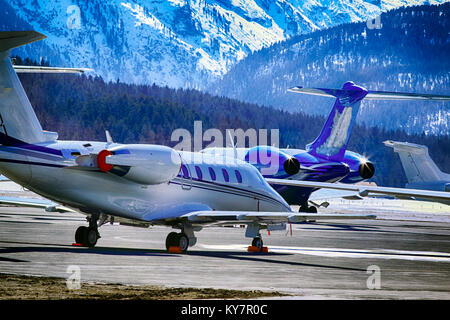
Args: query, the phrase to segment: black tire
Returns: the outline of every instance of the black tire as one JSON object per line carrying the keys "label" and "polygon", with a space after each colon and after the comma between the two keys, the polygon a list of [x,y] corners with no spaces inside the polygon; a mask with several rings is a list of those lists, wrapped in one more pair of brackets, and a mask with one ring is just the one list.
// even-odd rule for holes
{"label": "black tire", "polygon": [[254,246],[258,248],[261,253],[263,249],[263,241],[261,237],[255,237],[252,242],[252,246]]}
{"label": "black tire", "polygon": [[77,228],[75,235],[75,243],[80,244],[84,244],[84,241],[85,235],[87,232],[88,227],[84,226],[79,226],[81,227]]}
{"label": "black tire", "polygon": [[173,246],[178,246],[178,234],[176,232],[173,232],[169,233],[166,239],[166,248],[168,251],[170,247]]}
{"label": "black tire", "polygon": [[189,246],[189,239],[186,234],[182,233],[176,235],[178,235],[178,246],[181,248],[182,252],[186,252]]}
{"label": "black tire", "polygon": [[308,208],[308,212],[311,213],[317,213],[318,211],[316,207],[315,206],[311,206]]}
{"label": "black tire", "polygon": [[301,205],[299,208],[299,212],[309,212],[308,209],[309,209],[307,205]]}
{"label": "black tire", "polygon": [[93,247],[96,245],[98,238],[98,234],[96,229],[92,228],[88,228],[86,233],[85,234],[84,245],[88,247]]}
{"label": "black tire", "polygon": [[88,247],[93,247],[96,245],[98,238],[98,234],[96,229],[83,226],[80,226],[76,231],[75,235],[75,239],[76,243],[82,244],[83,246]]}

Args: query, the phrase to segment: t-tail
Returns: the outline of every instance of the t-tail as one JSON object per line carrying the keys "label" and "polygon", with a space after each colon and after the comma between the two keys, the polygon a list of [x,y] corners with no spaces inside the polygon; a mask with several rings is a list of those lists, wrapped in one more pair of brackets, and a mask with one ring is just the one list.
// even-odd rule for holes
{"label": "t-tail", "polygon": [[0,144],[8,145],[18,141],[26,143],[39,143],[48,140],[38,120],[14,69],[9,56],[11,49],[45,38],[45,36],[35,31],[12,31],[10,32],[0,32]]}
{"label": "t-tail", "polygon": [[331,160],[335,160],[339,161],[343,159],[351,133],[361,102],[367,94],[367,90],[361,87],[356,85],[352,82],[346,82],[341,89],[311,88],[297,87],[290,89],[290,91],[316,95],[331,96],[336,98],[334,105],[318,137],[311,143],[306,146],[306,149],[310,154]]}
{"label": "t-tail", "polygon": [[334,105],[318,137],[311,143],[306,146],[307,151],[312,155],[317,156],[333,161],[342,161],[344,157],[345,153],[361,102],[364,99],[389,100],[431,100],[446,101],[450,100],[450,96],[428,94],[406,93],[368,90],[349,81],[345,83],[341,89],[296,87],[290,88],[288,91],[306,94],[330,97],[336,98]]}
{"label": "t-tail", "polygon": [[46,36],[35,31],[6,31],[0,33],[0,145],[18,145],[35,144],[50,141],[54,141],[57,137],[56,133],[43,130],[23,88],[17,76],[16,72],[39,73],[82,73],[91,69],[71,68],[59,68],[39,66],[20,66],[12,65],[10,57],[10,53],[11,49],[36,41],[46,38]]}
{"label": "t-tail", "polygon": [[422,183],[427,183],[441,181],[445,181],[450,183],[450,174],[447,174],[441,171],[429,155],[428,148],[425,146],[406,142],[386,141],[384,143],[387,147],[392,147],[399,155],[409,185],[412,185]]}

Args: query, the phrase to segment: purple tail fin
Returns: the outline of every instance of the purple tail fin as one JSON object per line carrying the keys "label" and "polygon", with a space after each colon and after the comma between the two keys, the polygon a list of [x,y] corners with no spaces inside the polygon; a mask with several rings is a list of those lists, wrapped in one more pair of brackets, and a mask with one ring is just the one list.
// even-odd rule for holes
{"label": "purple tail fin", "polygon": [[343,158],[360,105],[361,102],[369,91],[361,87],[357,86],[352,82],[346,82],[341,89],[332,89],[316,88],[312,89],[304,88],[298,88],[296,92],[302,92],[307,93],[337,97],[335,103],[318,137],[311,143],[306,146],[307,151],[311,154],[331,160],[340,160]]}

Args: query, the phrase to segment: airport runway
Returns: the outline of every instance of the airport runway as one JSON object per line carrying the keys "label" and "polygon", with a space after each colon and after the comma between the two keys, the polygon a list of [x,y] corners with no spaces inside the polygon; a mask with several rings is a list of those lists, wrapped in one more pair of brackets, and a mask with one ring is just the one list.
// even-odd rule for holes
{"label": "airport runway", "polygon": [[[0,207],[0,273],[52,276],[69,278],[68,267],[74,265],[80,268],[82,281],[95,282],[156,285],[180,287],[206,287],[236,289],[254,289],[292,294],[294,299],[450,299],[450,223],[432,222],[373,220],[331,221],[327,222],[293,225],[293,235],[283,231],[273,232],[269,236],[266,231],[262,233],[265,245],[269,247],[269,254],[248,253],[246,249],[251,240],[244,237],[245,228],[205,228],[198,233],[198,243],[186,254],[167,254],[164,249],[165,237],[171,229],[163,227],[152,227],[145,229],[114,225],[104,225],[99,229],[102,236],[96,247],[91,249],[71,246],[77,226],[85,224],[83,216],[76,214],[48,213],[41,209]],[[368,289],[378,284],[380,289]]]}

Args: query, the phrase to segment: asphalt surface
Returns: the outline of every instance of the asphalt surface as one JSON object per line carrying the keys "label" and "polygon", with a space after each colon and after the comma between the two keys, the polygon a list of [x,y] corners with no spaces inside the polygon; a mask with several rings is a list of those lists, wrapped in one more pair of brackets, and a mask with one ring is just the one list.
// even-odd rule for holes
{"label": "asphalt surface", "polygon": [[245,228],[205,228],[197,233],[198,243],[185,254],[170,254],[165,251],[165,239],[171,228],[155,226],[147,229],[115,225],[104,225],[99,230],[102,237],[95,248],[85,248],[73,246],[75,230],[81,225],[87,225],[83,216],[78,214],[48,213],[41,209],[0,207],[0,273],[49,276],[67,278],[72,274],[73,266],[79,267],[81,282],[94,282],[157,285],[172,287],[224,288],[275,291],[291,294],[294,299],[450,299],[450,223],[388,220],[365,220],[333,221],[292,225],[292,237],[289,231],[262,232],[264,243],[269,249],[269,253],[263,254],[246,252],[251,240],[244,237]]}

